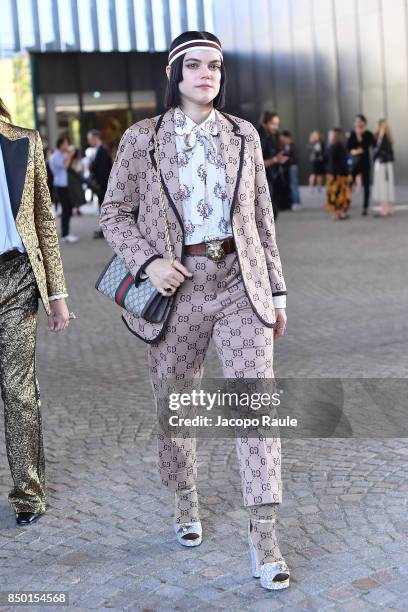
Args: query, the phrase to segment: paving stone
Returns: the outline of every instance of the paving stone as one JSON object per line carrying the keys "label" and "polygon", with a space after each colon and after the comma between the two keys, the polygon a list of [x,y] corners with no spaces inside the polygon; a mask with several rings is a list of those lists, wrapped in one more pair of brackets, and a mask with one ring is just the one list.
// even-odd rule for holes
{"label": "paving stone", "polygon": [[378,587],[379,583],[373,579],[368,577],[367,578],[363,578],[356,580],[355,579],[352,583],[353,587],[365,591],[374,589]]}
{"label": "paving stone", "polygon": [[384,587],[379,587],[378,589],[374,590],[367,594],[363,594],[363,599],[369,602],[378,606],[384,606],[397,605],[398,603],[402,603],[399,599],[397,594],[390,591]]}
{"label": "paving stone", "polygon": [[[104,242],[91,240],[95,220],[86,217],[73,219],[73,230],[82,238],[77,244],[62,246],[71,305],[78,317],[66,333],[54,336],[46,331],[44,314],[40,315],[38,353],[50,511],[30,529],[17,529],[6,497],[11,483],[4,446],[0,450],[0,588],[68,590],[74,609],[85,610],[338,610],[349,612],[378,609],[404,610],[408,595],[408,520],[408,451],[405,439],[335,438],[282,439],[284,492],[279,529],[280,544],[292,573],[291,587],[282,593],[268,593],[251,577],[246,546],[247,512],[242,507],[240,480],[233,440],[198,440],[199,489],[205,538],[198,550],[186,550],[176,544],[172,530],[173,495],[161,487],[156,470],[156,444],[153,402],[146,364],[146,347],[124,328],[117,308],[100,297],[92,286],[111,252]],[[346,225],[332,224],[323,211],[316,208],[281,215],[277,224],[278,240],[289,288],[287,336],[276,344],[275,370],[277,377],[332,378],[349,382],[356,377],[396,379],[408,377],[406,308],[408,289],[401,279],[407,277],[406,238],[408,231],[408,215],[403,213],[383,224],[353,213]],[[206,376],[222,375],[212,346],[206,361]]]}

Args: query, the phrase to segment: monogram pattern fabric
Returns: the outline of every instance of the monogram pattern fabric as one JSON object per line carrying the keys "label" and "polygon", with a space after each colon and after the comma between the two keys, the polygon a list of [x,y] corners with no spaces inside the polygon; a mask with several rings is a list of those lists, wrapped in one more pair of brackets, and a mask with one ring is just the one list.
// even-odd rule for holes
{"label": "monogram pattern fabric", "polygon": [[[272,296],[286,294],[286,288],[276,241],[271,200],[266,179],[259,137],[253,125],[244,120],[215,110],[215,114],[220,141],[220,147],[225,165],[225,186],[230,204],[230,219],[246,295],[258,319],[266,326],[273,327],[275,318]],[[159,188],[154,159],[154,147],[148,120],[143,120],[130,127],[123,135],[111,173],[107,192],[102,206],[100,223],[105,236],[115,252],[123,258],[132,274],[139,277],[148,263],[155,258],[167,255],[163,220],[159,211]],[[176,257],[184,264],[185,259],[184,250],[186,231],[183,219],[183,199],[178,170],[174,112],[172,108],[162,116],[154,118],[160,150],[161,177],[168,203],[170,231]],[[148,343],[156,341],[164,334],[166,321],[156,324],[148,323],[140,317],[124,313],[124,320],[131,331]]]}
{"label": "monogram pattern fabric", "polygon": [[[257,318],[245,293],[236,253],[231,253],[222,262],[214,262],[203,256],[188,256],[185,264],[194,277],[183,282],[176,297],[173,311],[166,326],[166,333],[163,339],[149,346],[149,366],[160,419],[160,397],[167,397],[172,384],[179,390],[180,381],[184,381],[187,389],[192,380],[199,380],[203,373],[203,364],[211,338],[214,342],[225,378],[240,379],[273,378],[273,329],[262,324]],[[237,436],[236,443],[245,506],[272,503],[280,503],[282,498],[280,438],[267,437],[269,432],[261,429],[250,436]],[[186,434],[181,437],[171,436],[163,430],[158,436],[158,467],[162,482],[166,486],[176,490],[194,486],[197,477],[196,440]]]}
{"label": "monogram pattern fabric", "polygon": [[49,315],[50,311],[48,296],[67,293],[66,289],[55,223],[52,213],[50,196],[47,184],[47,177],[42,144],[38,131],[23,128],[0,121],[0,133],[8,139],[12,141],[23,138],[28,138],[29,144],[27,167],[23,192],[16,219],[16,227],[26,249],[35,277],[40,294],[45,310]]}

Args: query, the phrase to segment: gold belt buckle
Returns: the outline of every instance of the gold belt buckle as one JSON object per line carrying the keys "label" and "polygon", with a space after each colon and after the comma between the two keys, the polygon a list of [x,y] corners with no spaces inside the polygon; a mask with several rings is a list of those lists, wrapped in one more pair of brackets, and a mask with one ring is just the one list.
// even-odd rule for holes
{"label": "gold belt buckle", "polygon": [[225,252],[223,246],[223,240],[213,240],[215,241],[206,242],[206,256],[213,261],[217,262],[222,260],[225,256]]}

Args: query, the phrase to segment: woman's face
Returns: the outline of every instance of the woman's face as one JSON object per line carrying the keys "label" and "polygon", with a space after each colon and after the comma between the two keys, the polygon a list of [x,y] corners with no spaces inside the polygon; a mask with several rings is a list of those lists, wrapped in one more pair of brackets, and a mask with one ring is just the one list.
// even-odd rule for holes
{"label": "woman's face", "polygon": [[356,117],[354,121],[355,130],[362,131],[364,130],[366,126],[366,122],[363,121],[360,117]]}
{"label": "woman's face", "polygon": [[278,115],[275,115],[270,121],[266,123],[266,127],[269,132],[273,134],[274,134],[279,131],[280,123],[280,119]]}
{"label": "woman's face", "polygon": [[206,50],[193,50],[186,53],[183,58],[183,79],[179,84],[179,89],[183,102],[186,101],[202,105],[208,105],[219,94],[221,79],[221,60],[219,54],[213,50],[210,49]]}

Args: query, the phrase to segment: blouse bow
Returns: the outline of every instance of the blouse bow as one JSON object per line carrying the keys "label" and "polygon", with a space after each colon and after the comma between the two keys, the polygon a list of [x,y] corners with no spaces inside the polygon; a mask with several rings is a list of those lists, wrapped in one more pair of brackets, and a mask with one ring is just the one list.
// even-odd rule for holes
{"label": "blouse bow", "polygon": [[178,136],[182,137],[182,153],[188,156],[191,169],[192,183],[190,187],[192,191],[192,204],[190,212],[190,217],[193,224],[202,226],[210,208],[210,201],[211,197],[208,191],[207,178],[208,155],[212,161],[217,159],[217,146],[213,139],[218,133],[218,126],[216,120],[214,108],[208,118],[198,125],[184,113],[181,109],[177,107],[174,114],[175,127],[175,131]]}

